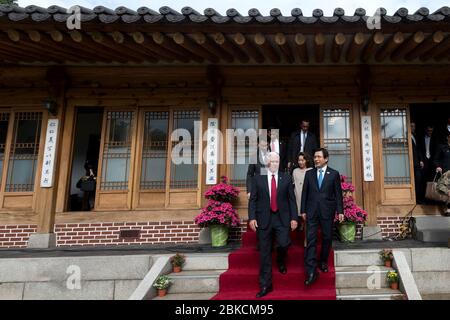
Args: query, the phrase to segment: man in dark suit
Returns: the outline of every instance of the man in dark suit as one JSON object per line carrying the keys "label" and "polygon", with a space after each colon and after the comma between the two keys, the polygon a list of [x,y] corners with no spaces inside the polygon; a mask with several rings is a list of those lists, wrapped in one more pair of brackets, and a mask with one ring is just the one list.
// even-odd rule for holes
{"label": "man in dark suit", "polygon": [[424,199],[424,194],[422,194],[423,186],[422,187],[423,179],[424,158],[419,147],[416,135],[416,124],[412,121],[410,125],[411,127],[411,132],[412,154],[413,158],[414,176],[415,184],[416,202],[419,204],[423,203]]}
{"label": "man in dark suit", "polygon": [[311,132],[309,130],[310,124],[309,120],[302,120],[300,130],[296,131],[291,135],[288,147],[288,167],[291,173],[297,163],[298,154],[301,152],[308,154],[312,159],[314,150],[318,148],[319,146],[316,136]]}
{"label": "man in dark suit", "polygon": [[254,176],[248,211],[249,217],[249,225],[252,230],[257,232],[260,255],[260,261],[259,280],[260,290],[256,296],[258,298],[263,297],[273,290],[272,281],[272,235],[276,234],[277,252],[277,261],[279,272],[283,274],[288,273],[285,262],[288,248],[290,244],[290,235],[289,231],[297,229],[298,223],[297,208],[292,180],[290,175],[279,171],[280,156],[276,153],[272,151],[269,155],[268,170],[267,175]]}
{"label": "man in dark suit", "polygon": [[267,132],[268,136],[268,145],[269,151],[278,153],[280,156],[280,171],[285,172],[287,167],[287,147],[285,143],[279,139],[279,130],[273,127],[270,127]]}
{"label": "man in dark suit", "polygon": [[436,167],[436,172],[439,172],[444,175],[439,179],[438,184],[438,188],[441,193],[448,194],[449,197],[446,203],[446,208],[445,215],[450,217],[450,179],[447,172],[450,172],[450,130],[447,134],[447,143],[439,145],[438,150],[435,155],[434,160]]}
{"label": "man in dark suit", "polygon": [[326,148],[319,148],[314,154],[315,169],[307,171],[305,177],[302,194],[302,201],[301,206],[302,218],[306,220],[307,228],[307,247],[305,253],[305,265],[307,273],[306,285],[311,285],[317,278],[319,274],[316,269],[318,264],[316,258],[317,232],[319,224],[321,228],[322,242],[322,247],[320,256],[319,267],[322,272],[328,272],[328,267],[327,263],[332,241],[332,236],[333,222],[335,218],[335,214],[338,213],[340,223],[344,220],[343,209],[343,199],[340,176],[339,172],[327,166],[329,154]]}
{"label": "man in dark suit", "polygon": [[[434,174],[435,168],[434,170],[433,158],[436,152],[437,148],[437,142],[436,135],[434,132],[434,127],[431,125],[427,125],[425,129],[425,133],[419,140],[418,145],[423,157],[424,165],[423,173],[423,177],[425,182],[433,180]],[[424,188],[421,193],[425,194],[425,188],[426,184],[423,182]]]}
{"label": "man in dark suit", "polygon": [[267,169],[267,160],[269,152],[268,147],[268,142],[262,139],[259,141],[258,148],[257,163],[252,163],[248,166],[246,182],[247,194],[248,199],[250,199],[251,190],[252,186],[252,181],[255,176],[268,173],[263,171]]}

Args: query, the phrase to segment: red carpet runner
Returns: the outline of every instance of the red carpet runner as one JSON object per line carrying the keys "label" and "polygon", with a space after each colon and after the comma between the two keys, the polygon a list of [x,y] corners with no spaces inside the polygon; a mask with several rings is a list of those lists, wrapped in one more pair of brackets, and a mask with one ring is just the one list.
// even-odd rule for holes
{"label": "red carpet runner", "polygon": [[[304,285],[305,276],[303,239],[301,237],[302,233],[296,231],[291,233],[292,243],[288,251],[287,264],[287,274],[280,274],[275,260],[275,251],[273,255],[273,286],[274,290],[264,297],[257,300],[336,300],[335,277],[335,273],[333,252],[330,253],[329,262],[329,273],[320,273],[318,280],[309,288]],[[219,284],[219,291],[211,300],[256,300],[255,296],[259,289],[258,279],[259,267],[259,253],[256,249],[256,232],[248,231],[243,234],[243,240],[242,247],[229,255],[229,267],[227,271],[220,275]],[[321,248],[318,245],[318,254]]]}

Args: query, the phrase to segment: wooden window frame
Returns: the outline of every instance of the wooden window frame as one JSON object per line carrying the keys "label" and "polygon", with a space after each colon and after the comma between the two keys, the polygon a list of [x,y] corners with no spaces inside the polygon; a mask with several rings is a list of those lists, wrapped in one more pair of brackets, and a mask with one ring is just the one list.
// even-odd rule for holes
{"label": "wooden window frame", "polygon": [[319,119],[320,126],[319,130],[320,130],[320,142],[321,147],[324,147],[324,129],[323,125],[324,115],[324,110],[349,110],[349,121],[350,129],[349,127],[350,139],[350,156],[351,162],[352,184],[358,184],[358,178],[356,174],[356,167],[357,163],[356,158],[356,150],[355,145],[356,147],[355,138],[355,129],[351,129],[354,123],[354,109],[353,104],[320,104],[320,121]]}
{"label": "wooden window frame", "polygon": [[[36,208],[36,201],[39,188],[43,161],[43,155],[46,132],[46,126],[48,118],[48,113],[42,110],[28,106],[16,106],[9,108],[2,108],[2,113],[9,113],[7,136],[5,146],[5,150],[0,187],[0,211],[21,211],[34,212]],[[41,124],[39,142],[39,147],[37,155],[37,161],[35,174],[33,191],[6,191],[6,184],[8,176],[8,172],[10,163],[11,148],[13,140],[14,127],[17,113],[41,113]],[[8,200],[9,205],[5,205]]]}
{"label": "wooden window frame", "polygon": [[[413,167],[412,148],[411,141],[410,114],[409,104],[392,102],[394,103],[383,102],[385,103],[377,103],[375,124],[373,127],[376,132],[377,139],[373,143],[378,143],[379,147],[378,155],[374,155],[376,160],[378,160],[380,169],[378,182],[378,186],[381,197],[381,205],[408,205],[415,204],[414,172]],[[407,134],[408,148],[410,180],[410,184],[387,184],[384,182],[385,178],[384,174],[385,170],[384,166],[381,129],[381,109],[406,109],[406,120]],[[386,190],[390,190],[392,192],[405,192],[405,190],[409,190],[410,198],[399,198],[387,199],[386,194]]]}

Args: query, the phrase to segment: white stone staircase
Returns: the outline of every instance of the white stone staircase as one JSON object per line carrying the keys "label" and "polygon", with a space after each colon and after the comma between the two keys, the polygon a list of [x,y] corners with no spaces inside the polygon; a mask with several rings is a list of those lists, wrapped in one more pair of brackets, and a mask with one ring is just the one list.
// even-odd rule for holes
{"label": "white stone staircase", "polygon": [[416,221],[416,239],[425,242],[429,242],[448,243],[450,239],[450,217],[440,216],[419,216],[415,217]]}
{"label": "white stone staircase", "polygon": [[219,290],[219,278],[220,274],[226,271],[228,267],[228,253],[214,253],[209,254],[185,254],[186,262],[183,267],[183,271],[179,273],[169,273],[168,275],[173,282],[168,291],[167,295],[163,297],[155,297],[154,300],[208,300],[214,296]]}
{"label": "white stone staircase", "polygon": [[[341,251],[335,251],[336,287],[336,292],[337,300],[395,300],[397,299],[404,300],[406,296],[399,290],[390,289],[385,279],[388,271],[394,269],[385,267],[379,257],[378,250],[343,250]],[[370,289],[368,285],[368,278],[370,285],[372,279],[378,276],[380,286],[375,289]]]}

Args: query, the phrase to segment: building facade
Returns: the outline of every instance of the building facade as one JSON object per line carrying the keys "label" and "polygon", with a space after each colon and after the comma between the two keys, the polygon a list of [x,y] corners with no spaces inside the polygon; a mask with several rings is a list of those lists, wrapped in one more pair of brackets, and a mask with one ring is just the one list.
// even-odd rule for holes
{"label": "building facade", "polygon": [[[81,29],[70,29],[66,23],[72,16],[66,9],[54,6],[48,8],[0,6],[0,178],[0,247],[27,247],[30,238],[54,240],[58,246],[180,243],[198,243],[200,230],[192,221],[205,203],[203,196],[208,187],[206,164],[201,158],[209,143],[200,135],[182,142],[191,152],[192,164],[174,165],[171,155],[180,138],[172,135],[177,128],[193,134],[197,124],[202,135],[208,127],[208,119],[216,119],[220,130],[279,127],[282,139],[298,128],[301,119],[308,118],[322,145],[330,149],[330,165],[348,177],[355,186],[357,202],[370,214],[366,226],[379,226],[384,237],[397,234],[399,224],[411,211],[414,215],[439,214],[438,205],[417,205],[416,197],[410,122],[431,121],[439,126],[450,110],[450,8],[445,7],[431,14],[425,7],[412,14],[402,8],[391,16],[382,10],[380,17],[368,17],[363,9],[358,9],[353,16],[346,16],[342,9],[336,9],[333,16],[327,17],[318,9],[308,18],[298,8],[285,17],[275,8],[265,17],[254,8],[246,17],[231,8],[224,17],[211,8],[201,14],[186,6],[180,13],[165,6],[157,12],[144,7],[134,11],[122,6],[114,10],[99,6],[93,9],[80,8]],[[241,228],[232,231],[232,239],[239,240],[241,231],[246,229],[247,205],[245,182],[247,164],[222,164],[215,166],[215,178],[225,175],[242,190],[237,208],[242,221]],[[77,181],[85,174],[86,160],[97,176],[96,191],[86,196],[77,187]],[[231,141],[224,138],[218,149],[223,152]]]}

